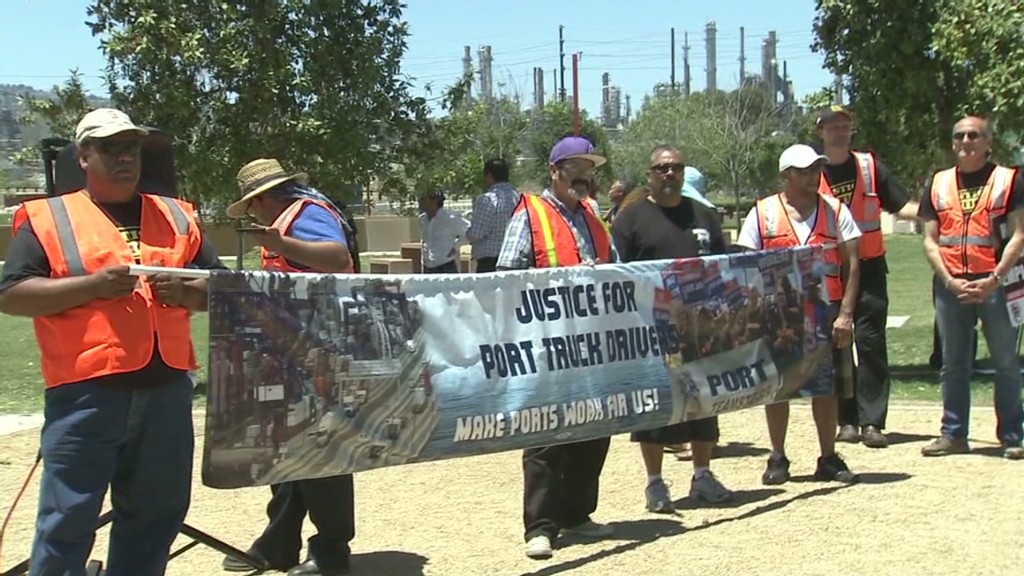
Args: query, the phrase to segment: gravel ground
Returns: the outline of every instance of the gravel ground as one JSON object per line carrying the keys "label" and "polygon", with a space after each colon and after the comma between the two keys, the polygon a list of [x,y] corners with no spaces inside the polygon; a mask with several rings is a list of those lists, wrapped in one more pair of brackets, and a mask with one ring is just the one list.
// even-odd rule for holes
{"label": "gravel ground", "polygon": [[[674,518],[644,512],[643,488],[646,480],[637,450],[623,435],[614,439],[602,479],[601,503],[594,519],[614,524],[618,531],[615,539],[594,543],[564,541],[549,561],[531,561],[523,555],[521,516],[521,465],[518,452],[390,468],[356,475],[358,535],[353,543],[353,575],[536,575],[729,575],[748,574],[876,576],[1020,574],[1024,559],[1024,463],[1000,459],[992,437],[996,423],[989,407],[974,410],[974,454],[938,459],[922,459],[918,449],[936,433],[940,409],[936,406],[898,406],[890,411],[893,445],[884,451],[842,444],[841,451],[864,480],[852,488],[810,481],[816,450],[811,413],[806,405],[794,405],[788,446],[795,480],[781,487],[764,488],[759,481],[768,444],[762,410],[751,410],[722,417],[723,441],[734,441],[712,465],[718,476],[737,493],[736,503],[717,507],[694,507],[686,497],[691,465],[666,457],[666,477],[673,479],[681,514]],[[263,527],[268,488],[215,491],[199,485],[197,449],[196,492],[187,522],[244,549]],[[7,511],[35,456],[38,430],[28,430],[0,437],[0,509]],[[4,538],[2,570],[23,559],[29,550],[38,482],[32,480]],[[222,575],[219,553],[198,546],[171,562],[167,575]],[[98,536],[93,558],[105,558],[106,532]]]}

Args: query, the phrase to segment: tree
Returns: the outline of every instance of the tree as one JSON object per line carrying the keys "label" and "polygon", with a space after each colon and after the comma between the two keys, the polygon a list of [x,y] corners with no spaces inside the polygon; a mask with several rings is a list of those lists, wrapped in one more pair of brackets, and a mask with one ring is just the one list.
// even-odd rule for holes
{"label": "tree", "polygon": [[410,96],[410,84],[401,74],[400,66],[408,32],[399,0],[353,0],[342,2],[311,2],[307,0],[274,0],[210,2],[206,0],[92,0],[88,13],[93,34],[99,37],[108,62],[107,75],[115,103],[141,121],[172,133],[177,138],[176,157],[183,194],[217,210],[238,195],[234,175],[245,162],[261,156],[276,157],[293,169],[306,171],[325,192],[369,184],[374,174],[386,172],[411,144],[419,141],[427,123],[426,100]]}
{"label": "tree", "polygon": [[445,90],[441,98],[441,108],[447,114],[430,122],[429,127],[385,180],[381,182],[381,188],[396,211],[404,213],[409,205],[415,207],[418,196],[424,191],[439,187],[445,189],[453,198],[474,197],[484,191],[483,164],[490,157],[501,157],[512,163],[520,155],[523,136],[529,125],[527,117],[512,98],[504,97],[488,102],[470,99],[467,93],[473,77],[467,74]]}
{"label": "tree", "polygon": [[[560,139],[574,133],[573,111],[571,102],[552,101],[546,104],[541,110],[535,111],[526,149],[530,157],[522,168],[519,175],[521,179],[540,186],[545,186],[549,178],[549,160],[551,150]],[[598,154],[605,156],[608,161],[605,165],[598,169],[596,179],[600,189],[608,188],[617,176],[613,152],[607,134],[598,122],[591,119],[581,109],[580,134],[588,138],[594,145]]]}
{"label": "tree", "polygon": [[998,159],[1009,148],[1021,145],[1007,136],[1024,134],[1024,57],[1024,15],[1019,0],[915,0],[881,3],[875,0],[817,0],[814,49],[825,54],[827,68],[848,78],[846,89],[857,116],[858,142],[881,155],[905,180],[919,181],[948,161],[950,135],[953,124],[961,115],[978,114],[994,118],[999,140]]}
{"label": "tree", "polygon": [[[26,94],[19,97],[21,105],[25,111],[19,119],[19,123],[25,126],[43,122],[48,126],[51,136],[74,140],[76,126],[84,114],[93,109],[81,79],[81,75],[76,68],[63,85],[53,87],[54,98],[50,99],[30,96]],[[36,142],[13,154],[13,162],[24,165],[35,165],[41,162],[40,151]]]}

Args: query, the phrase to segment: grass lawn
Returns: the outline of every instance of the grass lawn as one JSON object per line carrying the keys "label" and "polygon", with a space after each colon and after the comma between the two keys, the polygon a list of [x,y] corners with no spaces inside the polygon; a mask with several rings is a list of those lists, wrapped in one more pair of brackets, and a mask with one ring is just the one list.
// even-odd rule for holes
{"label": "grass lawn", "polygon": [[[919,236],[889,236],[888,241],[890,316],[911,316],[904,326],[888,330],[888,351],[893,373],[893,400],[937,401],[940,397],[936,372],[928,368],[928,358],[931,352],[933,312],[931,301],[931,273],[922,253]],[[37,412],[41,410],[43,389],[39,374],[39,356],[30,319],[0,315],[0,333],[7,334],[0,358],[0,413],[18,413]],[[193,321],[196,348],[201,362],[206,364],[208,329],[206,314],[198,314]],[[975,404],[991,404],[992,389],[990,379],[980,378],[975,382]],[[244,266],[248,269],[258,268],[258,260],[254,252],[246,256]],[[983,338],[979,348],[979,357],[988,357]],[[201,373],[200,381],[205,381],[205,373]]]}

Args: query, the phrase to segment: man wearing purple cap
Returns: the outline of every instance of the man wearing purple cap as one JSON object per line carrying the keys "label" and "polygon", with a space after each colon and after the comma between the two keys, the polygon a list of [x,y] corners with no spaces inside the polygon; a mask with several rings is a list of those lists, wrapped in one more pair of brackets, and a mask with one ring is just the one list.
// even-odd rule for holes
{"label": "man wearing purple cap", "polygon": [[[523,194],[506,229],[502,248],[497,261],[497,270],[520,270],[534,268],[550,268],[619,261],[609,233],[587,200],[595,169],[606,162],[605,158],[595,154],[593,144],[584,137],[570,136],[559,141],[550,152],[550,187],[540,195]],[[536,559],[551,558],[552,544],[560,534],[589,538],[604,538],[612,535],[612,528],[592,522],[590,516],[597,508],[600,476],[609,446],[609,438],[528,449],[523,454],[524,481],[524,513],[526,556]]]}

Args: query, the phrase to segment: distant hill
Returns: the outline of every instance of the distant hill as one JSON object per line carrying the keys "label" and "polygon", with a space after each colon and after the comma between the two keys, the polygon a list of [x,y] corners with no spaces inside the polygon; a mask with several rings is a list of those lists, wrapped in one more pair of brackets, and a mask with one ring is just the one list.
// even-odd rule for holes
{"label": "distant hill", "polygon": [[[21,97],[25,95],[35,98],[53,99],[55,95],[52,90],[44,90],[30,86],[18,84],[0,84],[0,170],[5,173],[8,184],[34,179],[41,174],[38,167],[22,167],[13,165],[10,160],[10,156],[22,148],[39,143],[42,139],[51,135],[49,127],[44,122],[38,122],[31,125],[20,125],[19,120],[26,112],[20,101]],[[109,104],[109,99],[90,95],[89,100],[94,107],[100,107]]]}

